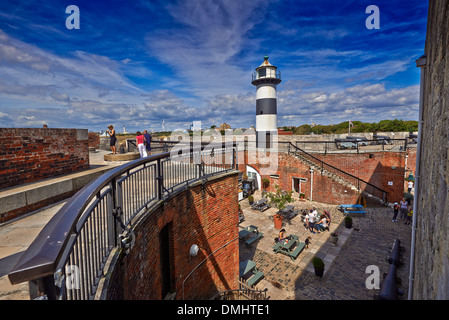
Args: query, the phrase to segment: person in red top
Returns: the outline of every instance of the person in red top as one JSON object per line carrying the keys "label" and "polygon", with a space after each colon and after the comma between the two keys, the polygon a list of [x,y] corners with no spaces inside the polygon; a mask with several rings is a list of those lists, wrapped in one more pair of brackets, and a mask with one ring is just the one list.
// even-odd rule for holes
{"label": "person in red top", "polygon": [[137,147],[139,151],[141,158],[147,157],[148,155],[146,151],[145,144],[144,145],[145,139],[145,138],[143,134],[139,131],[135,134],[137,135],[136,138]]}

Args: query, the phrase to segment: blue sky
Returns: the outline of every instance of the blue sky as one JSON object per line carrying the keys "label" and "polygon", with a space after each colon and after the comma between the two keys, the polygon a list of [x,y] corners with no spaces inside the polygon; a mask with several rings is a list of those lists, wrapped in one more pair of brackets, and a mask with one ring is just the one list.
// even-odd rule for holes
{"label": "blue sky", "polygon": [[[148,129],[161,131],[163,118],[167,130],[189,128],[192,121],[201,121],[203,128],[227,122],[233,128],[255,125],[255,87],[251,85],[251,75],[267,53],[270,62],[281,70],[282,82],[278,86],[278,125],[328,124],[351,120],[375,122],[385,119],[418,120],[419,72],[414,61],[424,53],[427,18],[427,0],[358,0],[280,1],[259,0],[101,1],[30,1],[1,0],[0,5],[0,127],[41,127],[45,122],[49,127],[84,128],[95,131],[104,130],[111,123],[120,131],[125,124],[128,131]],[[65,24],[69,14],[65,12],[68,5],[76,5],[80,12],[80,29],[67,29]],[[364,12],[370,4],[379,7],[380,29],[366,29],[365,22],[370,15]]]}

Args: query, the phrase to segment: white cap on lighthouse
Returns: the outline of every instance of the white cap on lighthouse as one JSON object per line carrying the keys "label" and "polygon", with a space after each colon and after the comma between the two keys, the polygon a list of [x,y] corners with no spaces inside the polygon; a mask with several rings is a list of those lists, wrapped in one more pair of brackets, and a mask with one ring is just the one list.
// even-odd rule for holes
{"label": "white cap on lighthouse", "polygon": [[252,83],[256,88],[256,121],[257,145],[261,147],[265,146],[264,141],[266,142],[266,146],[270,147],[274,135],[277,135],[277,106],[276,85],[281,82],[280,72],[278,71],[276,66],[271,65],[268,60],[269,56],[265,55],[263,63],[258,67],[255,70],[252,77]]}

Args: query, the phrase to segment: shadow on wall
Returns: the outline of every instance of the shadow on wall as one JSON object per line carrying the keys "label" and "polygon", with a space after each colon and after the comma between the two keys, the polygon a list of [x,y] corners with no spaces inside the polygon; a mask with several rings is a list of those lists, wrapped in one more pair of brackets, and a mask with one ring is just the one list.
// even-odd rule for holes
{"label": "shadow on wall", "polygon": [[[168,295],[173,295],[178,299],[199,299],[210,299],[217,291],[237,289],[239,255],[238,240],[223,246],[231,240],[238,237],[237,172],[224,177],[213,179],[204,185],[200,183],[185,189],[151,209],[135,228],[135,242],[133,248],[114,269],[107,299],[133,300],[152,299],[163,299]],[[190,247],[194,244],[198,245],[199,249],[197,256],[189,256]]]}

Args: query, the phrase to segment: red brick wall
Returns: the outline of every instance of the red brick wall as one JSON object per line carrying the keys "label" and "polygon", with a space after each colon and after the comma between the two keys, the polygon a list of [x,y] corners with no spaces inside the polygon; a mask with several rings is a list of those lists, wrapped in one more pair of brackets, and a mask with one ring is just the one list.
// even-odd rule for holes
{"label": "red brick wall", "polygon": [[[372,153],[364,153],[357,154],[345,153],[321,155],[313,154],[318,158],[327,163],[370,183],[388,192],[389,202],[399,201],[402,199],[404,190],[405,160],[406,152],[374,152]],[[393,183],[390,186],[389,182]]]}
{"label": "red brick wall", "polygon": [[[377,152],[371,157],[367,154],[319,154],[313,153],[314,156],[331,165],[368,182],[388,192],[389,202],[401,200],[403,193],[403,189],[405,156],[405,152]],[[307,179],[306,183],[302,184],[303,191],[305,191],[306,198],[310,198],[312,190],[312,200],[327,203],[337,204],[344,203],[355,203],[359,197],[359,193],[314,171],[313,175],[313,188],[311,188],[311,174],[309,171],[309,167],[295,157],[286,153],[279,153],[278,164],[278,170],[272,174],[279,174],[279,179],[269,177],[269,175],[261,177],[270,179],[270,185],[267,190],[274,191],[274,186],[279,185],[283,190],[292,191],[292,177]],[[260,165],[248,162],[248,158],[245,154],[246,165],[247,163],[260,172]],[[241,164],[238,169],[245,172],[245,165]],[[244,155],[240,151],[238,158],[242,160]],[[393,182],[393,185],[389,185],[388,182]]]}
{"label": "red brick wall", "polygon": [[97,132],[88,132],[88,135],[89,147],[97,149],[101,148],[100,147],[100,134]]}
{"label": "red brick wall", "polygon": [[[172,281],[172,287],[176,294],[176,299],[182,299],[182,284],[191,271],[209,255],[216,250],[185,282],[184,291],[185,299],[208,299],[217,291],[233,289],[238,288],[239,266],[239,246],[238,239],[238,213],[237,172],[224,177],[209,181],[204,188],[200,185],[195,186],[167,200],[150,214],[138,225],[135,231],[136,240],[130,252],[121,262],[117,263],[112,276],[108,290],[109,299],[139,300],[144,299],[164,299],[162,295],[160,261],[161,251],[159,235],[164,226],[170,225],[170,246]],[[189,255],[190,246],[196,243],[201,249],[195,258]]]}
{"label": "red brick wall", "polygon": [[63,129],[41,128],[0,128],[0,189],[1,189],[60,175],[80,171],[89,167],[89,160],[87,130],[83,129]]}

